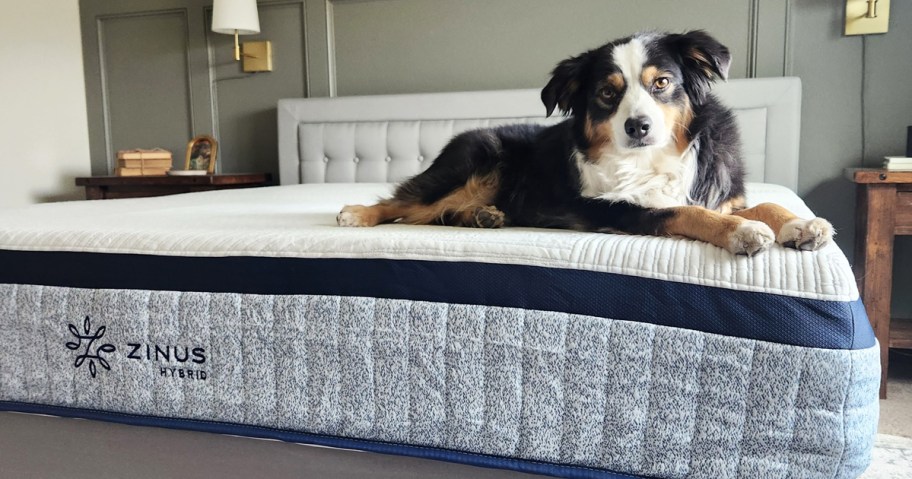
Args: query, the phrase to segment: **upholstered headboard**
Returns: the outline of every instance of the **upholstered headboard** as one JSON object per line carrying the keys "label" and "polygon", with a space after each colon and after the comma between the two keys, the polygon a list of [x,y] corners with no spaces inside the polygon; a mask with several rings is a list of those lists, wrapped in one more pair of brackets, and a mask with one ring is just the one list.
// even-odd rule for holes
{"label": "upholstered headboard", "polygon": [[[466,130],[484,126],[521,122],[557,123],[563,119],[559,116],[545,118],[539,89],[515,90],[279,100],[278,107],[280,184],[339,182],[398,182],[424,170],[453,135]],[[716,86],[715,92],[723,101],[734,109],[741,129],[749,181],[779,184],[795,190],[797,186],[800,122],[801,83],[796,77],[734,80]]]}

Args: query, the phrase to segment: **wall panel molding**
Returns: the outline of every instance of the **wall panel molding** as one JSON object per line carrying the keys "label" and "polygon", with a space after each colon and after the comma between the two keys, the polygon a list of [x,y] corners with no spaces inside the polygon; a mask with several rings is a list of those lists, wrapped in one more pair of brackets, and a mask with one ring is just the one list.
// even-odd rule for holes
{"label": "wall panel molding", "polygon": [[756,16],[755,50],[756,66],[753,76],[760,77],[788,76],[788,49],[789,1],[775,0],[755,0],[757,5]]}
{"label": "wall panel molding", "polygon": [[748,42],[747,61],[747,70],[744,77],[752,78],[757,76],[758,53],[759,39],[759,0],[749,0],[749,11],[747,21]]}
{"label": "wall panel molding", "polygon": [[[442,17],[456,25],[422,23],[415,10],[433,2],[427,0],[306,0],[312,4],[308,14],[321,13],[325,26],[311,18],[308,22],[308,29],[325,28],[325,40],[308,43],[308,53],[312,79],[317,68],[325,70],[326,88],[322,90],[311,89],[312,96],[326,96],[415,91],[434,91],[434,78],[428,78],[426,84],[411,82],[377,87],[377,92],[363,85],[351,90],[352,71],[350,58],[344,69],[340,41],[349,40],[352,33],[351,19],[357,10],[401,13],[402,30],[435,36],[449,27],[466,30],[464,46],[448,44],[444,53],[463,62],[466,68],[470,67],[463,50],[476,49],[480,46],[473,42],[469,15]],[[679,14],[657,15],[659,11],[674,12],[684,8],[668,0],[669,8],[663,10],[662,5],[633,6],[628,2],[622,2],[631,17],[670,31],[703,28],[713,32],[715,24],[731,43],[733,35],[742,35],[734,42],[735,62],[732,77],[782,76],[787,70],[787,44],[788,3],[781,0],[739,0],[725,3],[706,2],[706,9],[722,10],[723,20],[709,19],[703,15],[694,18],[678,20]],[[554,35],[557,43],[567,35],[558,35],[561,29],[531,30],[516,17],[517,22],[509,22],[504,28],[515,28],[513,36],[527,39],[533,44],[539,31],[544,35]],[[530,78],[530,68],[517,68],[515,79],[500,78],[493,87],[514,88],[537,86],[544,81]],[[583,0],[565,7],[581,9],[581,15],[594,14],[596,6]],[[366,13],[360,20],[365,28],[381,30]],[[378,49],[370,43],[382,44],[390,38],[376,37],[375,42],[366,41],[364,47]],[[577,41],[573,54],[595,44]],[[466,85],[465,89],[485,89],[484,81]],[[601,40],[606,41],[629,32],[606,33]],[[384,74],[395,75],[396,72],[371,70],[382,82]],[[522,13],[526,17],[534,16],[537,6],[531,6]],[[439,84],[439,90],[459,89],[458,85]],[[387,15],[375,22],[381,24],[392,18],[395,23],[397,15]],[[348,20],[340,31],[339,12]],[[554,55],[552,66],[565,56]],[[418,56],[414,61],[420,66],[425,57]],[[540,67],[542,77],[550,67]],[[352,52],[350,40],[345,51]],[[506,69],[515,68],[508,60]],[[510,35],[504,35],[504,42],[510,41]],[[465,11],[471,10],[473,6],[465,5]],[[384,10],[382,4],[388,4],[389,8]],[[398,53],[390,49],[390,56]],[[366,67],[361,74],[369,73]],[[502,12],[491,6],[492,11]],[[548,53],[537,51],[541,56]]]}
{"label": "wall panel molding", "polygon": [[322,97],[335,96],[335,62],[333,22],[333,0],[304,0],[305,34],[305,57],[307,76],[307,97]]}
{"label": "wall panel molding", "polygon": [[[112,122],[110,78],[111,73],[108,69],[111,63],[107,57],[108,41],[105,31],[110,22],[132,19],[149,19],[176,16],[183,20],[185,83],[187,97],[186,106],[187,123],[190,127],[187,133],[191,136],[194,118],[190,48],[190,24],[189,13],[186,8],[174,8],[170,9],[152,10],[134,13],[124,13],[104,15],[99,15],[94,19],[97,26],[97,55],[100,68],[98,72],[101,89],[102,120],[104,127],[104,163],[108,171],[113,171],[116,166],[116,155]],[[137,111],[137,115],[144,114]]]}
{"label": "wall panel molding", "polygon": [[[111,97],[110,62],[105,57],[105,48],[112,41],[103,34],[107,23],[130,18],[155,18],[162,15],[181,14],[184,29],[180,32],[182,46],[179,52],[168,53],[183,56],[184,88],[188,104],[179,115],[185,115],[188,131],[179,136],[191,136],[197,132],[210,132],[212,128],[211,116],[207,113],[211,103],[208,88],[203,30],[204,14],[203,8],[211,5],[211,0],[120,0],[113,2],[106,0],[80,0],[79,4],[83,46],[83,55],[92,170],[93,175],[112,174],[115,161],[114,155],[117,148],[116,131],[119,124],[112,124],[111,116],[112,108]],[[158,145],[175,150],[175,164],[181,164],[186,143],[178,144],[173,140],[171,145]],[[172,72],[166,71],[154,74],[173,81]],[[171,36],[161,38],[163,42],[176,40]],[[149,85],[155,86],[156,78],[150,78]],[[155,129],[155,124],[149,124],[149,129]]]}
{"label": "wall panel molding", "polygon": [[[174,95],[186,96],[186,104],[177,109],[170,105],[171,118],[151,119],[141,126],[150,132],[148,136],[134,135],[129,138],[158,138],[158,140],[130,141],[129,147],[159,146],[173,150],[175,167],[182,168],[187,141],[198,134],[210,134],[231,144],[236,138],[223,138],[225,116],[219,107],[247,116],[231,119],[232,123],[245,122],[249,129],[228,128],[233,132],[268,134],[275,121],[265,110],[275,106],[272,96],[324,96],[329,94],[326,25],[326,0],[264,0],[259,2],[262,30],[260,38],[268,40],[283,39],[274,43],[274,56],[282,59],[273,73],[244,74],[237,63],[226,60],[218,64],[220,52],[215,52],[230,36],[211,33],[212,0],[79,0],[92,170],[93,175],[113,174],[116,150],[123,147],[118,130],[130,132],[139,130],[112,119],[112,111],[120,111],[120,106],[111,97],[111,64],[106,53],[107,47],[128,38],[126,34],[119,40],[107,37],[105,31],[112,22],[132,18],[158,18],[162,15],[181,15],[183,26],[179,34],[170,26],[160,39],[147,33],[148,42],[169,50],[158,52],[170,68],[160,73],[161,77],[135,82],[138,97],[145,90],[154,91],[167,102],[174,103]],[[236,170],[270,171],[277,160],[266,152],[249,161],[249,166],[235,165]],[[246,143],[233,150],[221,150],[220,157],[237,159],[251,148]],[[229,90],[240,87],[244,94],[243,98],[218,98],[219,86]],[[269,14],[290,5],[297,8],[291,16]],[[324,50],[320,55],[314,55],[310,44],[312,40]],[[156,82],[167,81],[172,87],[170,91],[161,91]],[[174,88],[177,69],[184,86]],[[184,59],[178,69],[176,54]],[[144,44],[136,43],[137,52],[144,49]],[[259,137],[248,140],[259,145]],[[182,130],[174,133],[178,124]],[[219,170],[225,164],[217,162]],[[173,50],[178,43],[180,52]],[[142,63],[126,62],[134,66]]]}

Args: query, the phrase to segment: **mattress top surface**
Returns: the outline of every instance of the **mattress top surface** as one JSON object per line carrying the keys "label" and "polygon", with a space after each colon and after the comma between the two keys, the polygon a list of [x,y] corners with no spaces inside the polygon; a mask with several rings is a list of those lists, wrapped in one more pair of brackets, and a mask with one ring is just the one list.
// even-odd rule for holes
{"label": "mattress top surface", "polygon": [[[754,257],[735,256],[716,246],[685,239],[590,233],[528,228],[508,228],[493,230],[435,226],[383,225],[372,228],[340,228],[334,223],[337,212],[346,204],[370,204],[391,192],[392,184],[306,184],[239,190],[225,190],[150,198],[44,204],[0,211],[0,250],[55,251],[209,257],[230,256],[368,259],[386,259],[509,264],[606,272],[708,286],[833,301],[853,301],[859,297],[852,272],[844,253],[833,243],[816,252],[803,252],[776,246]],[[814,216],[799,197],[784,187],[766,184],[748,184],[747,203],[777,202],[803,217]]]}

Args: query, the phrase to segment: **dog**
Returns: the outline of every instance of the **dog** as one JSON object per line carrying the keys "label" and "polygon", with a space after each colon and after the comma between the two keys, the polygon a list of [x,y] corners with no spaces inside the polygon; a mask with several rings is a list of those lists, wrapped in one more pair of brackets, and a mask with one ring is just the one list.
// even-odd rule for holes
{"label": "dog", "polygon": [[678,34],[647,32],[623,38],[562,61],[555,68],[540,95],[549,118],[556,109],[569,118],[553,126],[515,125],[469,131],[454,137],[425,171],[399,185],[392,196],[372,206],[348,205],[336,216],[339,226],[370,226],[391,222],[491,228],[521,226],[660,236],[680,236],[710,243],[735,254],[752,255],[768,249],[773,242],[800,250],[817,250],[832,241],[833,226],[822,218],[802,219],[781,206],[768,203],[745,209],[744,167],[741,156],[739,132],[732,112],[709,91],[714,81],[727,79],[731,59],[730,50],[703,30]]}

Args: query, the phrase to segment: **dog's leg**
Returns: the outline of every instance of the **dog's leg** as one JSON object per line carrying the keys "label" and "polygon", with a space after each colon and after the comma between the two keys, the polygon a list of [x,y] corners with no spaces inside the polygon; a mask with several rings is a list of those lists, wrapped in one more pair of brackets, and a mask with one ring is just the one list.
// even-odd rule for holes
{"label": "dog's leg", "polygon": [[785,208],[779,205],[771,203],[763,203],[751,208],[733,212],[732,214],[741,217],[751,220],[760,221],[768,225],[776,234],[776,242],[783,246],[808,251],[820,249],[831,241],[834,233],[833,227],[827,220],[818,217],[809,220],[801,219]]}
{"label": "dog's leg", "polygon": [[337,217],[337,223],[341,226],[370,226],[397,221],[406,224],[426,225],[431,224],[491,228],[498,228],[504,225],[506,219],[503,213],[491,204],[498,188],[498,178],[495,173],[480,177],[473,176],[465,184],[438,200],[428,204],[395,197],[372,206],[351,205],[344,207]]}
{"label": "dog's leg", "polygon": [[351,205],[344,207],[337,217],[339,226],[374,226],[381,223],[398,222],[409,224],[438,224],[458,226],[493,227],[503,226],[503,219],[498,223],[492,210],[487,209],[493,204],[499,185],[499,177],[496,166],[501,148],[500,140],[492,130],[477,130],[458,135],[448,144],[427,170],[399,185],[391,198],[372,206]]}
{"label": "dog's leg", "polygon": [[725,215],[697,206],[672,207],[665,210],[670,215],[658,226],[657,233],[661,235],[676,235],[707,242],[725,249],[735,254],[741,254],[750,256],[765,250],[773,243],[775,236],[772,230],[763,222],[730,215]]}
{"label": "dog's leg", "polygon": [[491,206],[497,191],[499,180],[497,173],[484,176],[473,176],[463,185],[437,201],[427,205],[416,204],[407,206],[400,222],[411,224],[441,224],[453,226],[496,228],[503,226],[505,221],[504,214],[495,207]]}
{"label": "dog's leg", "polygon": [[731,215],[727,215],[698,206],[685,206],[660,209],[647,208],[624,202],[611,202],[592,199],[585,199],[576,207],[574,217],[565,216],[549,222],[548,225],[593,231],[606,231],[658,236],[680,236],[710,243],[725,249],[734,254],[752,255],[766,250],[775,240],[775,235],[769,227],[762,222]]}
{"label": "dog's leg", "polygon": [[345,206],[337,216],[337,222],[339,226],[354,227],[371,227],[383,223],[391,222],[403,217],[409,209],[409,206],[401,202],[394,200],[384,200],[374,206],[351,205]]}

